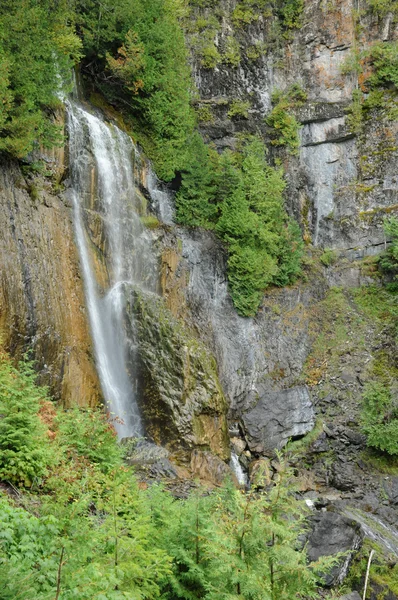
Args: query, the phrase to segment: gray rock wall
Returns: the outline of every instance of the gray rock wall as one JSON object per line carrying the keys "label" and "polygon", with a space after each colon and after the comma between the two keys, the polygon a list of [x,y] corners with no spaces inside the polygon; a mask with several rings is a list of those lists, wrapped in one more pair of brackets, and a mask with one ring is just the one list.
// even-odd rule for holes
{"label": "gray rock wall", "polygon": [[[226,147],[234,147],[241,131],[260,134],[269,145],[271,156],[281,158],[287,174],[286,206],[300,223],[307,237],[314,245],[342,249],[360,249],[364,255],[379,251],[384,241],[382,222],[385,215],[398,210],[398,188],[395,174],[398,169],[398,124],[381,108],[369,113],[361,133],[354,133],[347,122],[347,109],[351,104],[354,90],[361,85],[361,77],[351,73],[344,74],[344,67],[356,47],[360,53],[376,41],[392,41],[398,38],[397,24],[390,12],[381,17],[365,3],[361,3],[361,15],[356,22],[357,3],[352,0],[306,0],[301,28],[275,34],[276,20],[257,11],[256,18],[250,23],[237,23],[232,16],[236,1],[219,0],[215,9],[198,9],[193,14],[192,21],[199,15],[219,20],[213,40],[221,55],[221,61],[213,68],[204,68],[194,48],[192,62],[196,83],[200,97],[198,105],[211,110],[213,118],[201,124],[203,135],[220,150]],[[270,130],[264,120],[272,109],[271,97],[274,90],[285,90],[296,82],[307,92],[307,103],[294,111],[302,124],[299,156],[292,156],[282,148],[275,148],[270,143]],[[228,40],[233,35],[240,47],[240,62],[235,67],[222,58]],[[228,117],[229,108],[236,99],[248,102],[250,106],[247,116]],[[253,57],[253,47],[262,47],[257,57]],[[195,34],[191,34],[191,45],[195,48]]]}

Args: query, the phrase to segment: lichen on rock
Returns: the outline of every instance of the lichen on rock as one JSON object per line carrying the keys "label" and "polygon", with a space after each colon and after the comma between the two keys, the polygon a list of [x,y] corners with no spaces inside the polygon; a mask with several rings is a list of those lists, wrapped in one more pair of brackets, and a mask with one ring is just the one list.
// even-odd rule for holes
{"label": "lichen on rock", "polygon": [[174,449],[182,446],[187,451],[196,448],[209,450],[225,461],[230,455],[226,416],[227,404],[218,379],[215,360],[210,352],[181,321],[178,321],[166,307],[162,299],[154,295],[135,291],[128,312],[135,323],[142,364],[141,376],[143,388],[142,412],[146,421],[148,434],[158,443],[165,444]]}

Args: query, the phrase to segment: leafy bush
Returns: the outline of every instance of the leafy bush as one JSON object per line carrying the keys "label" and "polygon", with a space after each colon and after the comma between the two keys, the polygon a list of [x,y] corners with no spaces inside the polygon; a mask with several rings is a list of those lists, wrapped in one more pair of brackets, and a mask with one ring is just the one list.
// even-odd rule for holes
{"label": "leafy bush", "polygon": [[361,414],[362,428],[367,437],[367,441],[368,445],[377,449],[388,453],[392,455],[398,455],[398,397],[397,390],[390,389],[385,385],[377,382],[373,382],[366,385],[362,398],[362,410]]}
{"label": "leafy bush", "polygon": [[221,60],[221,56],[215,44],[214,43],[210,43],[204,46],[201,50],[201,66],[207,69],[214,69]]}
{"label": "leafy bush", "polygon": [[335,250],[331,249],[325,249],[320,258],[321,263],[325,266],[328,267],[334,264],[337,260],[337,254]]}
{"label": "leafy bush", "polygon": [[225,50],[222,57],[222,61],[227,64],[237,67],[240,63],[241,59],[239,42],[238,44],[237,40],[232,36],[228,36],[226,41]]}
{"label": "leafy bush", "polygon": [[283,26],[288,29],[293,29],[302,27],[302,16],[304,8],[304,0],[282,0],[279,5],[279,14],[282,20]]}
{"label": "leafy bush", "polygon": [[297,85],[293,85],[287,92],[283,93],[279,91],[273,93],[272,100],[274,106],[271,112],[266,119],[266,123],[275,130],[271,134],[271,143],[280,146],[287,146],[291,154],[296,154],[300,145],[299,134],[300,125],[292,111],[294,107],[302,104],[306,98],[306,93]]}
{"label": "leafy bush", "polygon": [[398,42],[393,42],[385,43],[384,41],[373,45],[368,52],[370,60],[374,70],[374,72],[370,77],[369,81],[372,87],[387,86],[392,85],[396,88],[398,88]]}
{"label": "leafy bush", "polygon": [[[278,479],[271,481],[266,472],[247,495],[229,483],[209,494],[199,489],[183,500],[177,500],[160,486],[153,485],[146,489],[138,484],[130,468],[122,464],[117,440],[99,411],[76,410],[59,412],[51,424],[53,434],[48,446],[54,458],[45,487],[25,495],[20,492],[17,499],[0,494],[0,597],[5,600],[47,600],[54,598],[69,600],[123,600],[188,599],[192,600],[237,597],[288,600],[300,596],[315,598],[317,574],[331,564],[330,559],[307,565],[305,548],[296,542],[303,529],[306,507],[293,493],[291,473],[282,460],[278,469]],[[9,359],[3,355],[0,367],[0,382],[6,382],[5,390],[16,379],[15,388],[20,391],[20,381],[30,381],[22,388],[27,403],[32,400],[37,417],[38,404],[34,399],[44,393],[30,379],[32,373],[24,374],[10,369]],[[39,448],[43,441],[38,437],[37,442]],[[4,434],[0,429],[0,445]]]}
{"label": "leafy bush", "polygon": [[49,440],[46,434],[46,428],[38,416],[40,405],[45,396],[45,390],[35,386],[35,374],[31,365],[21,363],[19,371],[13,367],[10,360],[1,350],[0,353],[0,478],[15,483],[30,487],[34,481],[43,477],[47,472],[52,462],[52,458],[49,447]]}
{"label": "leafy bush", "polygon": [[228,114],[228,118],[241,117],[247,119],[249,110],[251,105],[249,101],[245,101],[236,99],[231,102],[227,115]]}
{"label": "leafy bush", "polygon": [[387,273],[394,276],[394,280],[398,281],[398,219],[394,217],[385,220],[384,227],[385,232],[390,239],[390,244],[386,252],[381,255],[379,261],[379,265],[382,270]]}
{"label": "leafy bush", "polygon": [[264,144],[257,137],[247,141],[239,155],[225,152],[220,157],[206,148],[198,135],[192,141],[191,153],[192,159],[190,167],[183,175],[181,188],[176,197],[177,221],[188,226],[200,226],[214,229],[218,235],[229,247],[228,276],[232,298],[239,313],[246,316],[253,316],[259,307],[265,288],[271,284],[286,285],[293,282],[300,275],[303,244],[298,226],[289,220],[283,207],[283,191],[285,187],[282,170],[271,167],[266,161]]}
{"label": "leafy bush", "polygon": [[267,486],[267,493],[262,493],[254,486],[252,492],[244,495],[230,483],[206,497],[196,493],[182,503],[168,500],[159,489],[152,488],[150,495],[164,546],[173,558],[173,571],[164,594],[165,600],[189,599],[242,598],[261,598],[265,600],[288,600],[300,596],[308,598],[315,597],[317,574],[331,564],[330,558],[311,565],[311,570],[306,564],[306,553],[296,545],[297,536],[302,529],[305,509],[293,500],[291,474],[282,461],[280,468],[280,477],[277,483],[273,482],[265,475],[256,483]]}
{"label": "leafy bush", "polygon": [[98,465],[102,471],[107,472],[119,465],[121,461],[122,452],[120,447],[115,442],[116,436],[115,429],[109,424],[103,411],[91,409],[82,410],[76,406],[63,412],[60,411],[56,420],[58,427],[58,444],[67,452],[86,458],[90,463]]}
{"label": "leafy bush", "polygon": [[191,138],[188,150],[188,155],[190,159],[187,167],[183,174],[181,187],[176,196],[176,219],[179,223],[191,226],[198,226],[212,228],[217,212],[217,208],[213,202],[216,189],[216,176],[214,168],[212,164],[209,150],[204,143],[200,135],[197,133]]}

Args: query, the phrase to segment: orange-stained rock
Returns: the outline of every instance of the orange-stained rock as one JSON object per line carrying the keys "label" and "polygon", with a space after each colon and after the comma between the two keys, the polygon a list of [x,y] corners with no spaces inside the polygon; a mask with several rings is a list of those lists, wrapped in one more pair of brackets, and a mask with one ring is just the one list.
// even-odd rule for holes
{"label": "orange-stained rock", "polygon": [[193,450],[191,457],[191,469],[193,474],[206,481],[218,486],[223,484],[226,479],[229,478],[233,480],[236,485],[238,485],[237,479],[229,466],[218,457],[207,451]]}
{"label": "orange-stained rock", "polygon": [[71,218],[71,210],[67,203],[53,193],[49,180],[41,177],[25,179],[14,162],[3,162],[0,175],[0,334],[7,349],[17,358],[21,358],[26,350],[33,348],[33,356],[37,361],[40,382],[49,385],[52,393],[66,405],[77,403],[83,406],[95,405],[101,396],[93,359],[93,353],[84,299],[83,285]]}

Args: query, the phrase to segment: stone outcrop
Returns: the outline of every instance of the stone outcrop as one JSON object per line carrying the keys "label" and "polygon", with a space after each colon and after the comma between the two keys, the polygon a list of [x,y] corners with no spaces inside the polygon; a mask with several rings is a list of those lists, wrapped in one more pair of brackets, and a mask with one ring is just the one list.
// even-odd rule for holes
{"label": "stone outcrop", "polygon": [[143,403],[142,410],[148,433],[157,443],[165,444],[175,451],[191,450],[195,447],[210,450],[224,460],[228,459],[230,455],[229,442],[226,417],[227,405],[218,379],[214,357],[199,339],[192,334],[187,327],[177,320],[165,306],[162,299],[153,295],[138,292],[134,295],[129,312],[133,315],[132,326],[136,328],[140,353]]}
{"label": "stone outcrop", "polygon": [[[348,123],[348,112],[356,87],[367,91],[363,76],[343,70],[355,51],[367,50],[375,41],[388,42],[398,38],[397,23],[391,11],[380,14],[363,3],[358,18],[355,0],[334,0],[327,2],[305,0],[301,27],[282,34],[273,17],[257,11],[253,19],[238,22],[232,18],[237,1],[220,0],[217,16],[210,8],[197,9],[192,18],[218,19],[218,25],[213,24],[215,46],[222,54],[232,35],[238,45],[240,55],[233,61],[222,59],[213,69],[203,65],[196,53],[195,32],[192,41],[192,64],[199,93],[198,105],[204,109],[206,116],[201,125],[204,136],[220,150],[226,147],[235,148],[241,131],[260,134],[268,143],[271,158],[276,157],[282,161],[287,174],[287,207],[300,223],[306,236],[314,245],[342,249],[360,249],[363,255],[379,252],[384,241],[382,222],[385,215],[398,210],[397,161],[398,123],[382,106],[369,111],[361,126],[356,130]],[[291,108],[302,125],[300,134],[301,142],[298,154],[293,156],[285,148],[271,146],[272,132],[265,122],[272,109],[272,92],[286,89],[297,83],[308,95],[304,105]],[[236,101],[248,103],[247,113],[230,116],[230,107]]]}
{"label": "stone outcrop", "polygon": [[300,386],[277,392],[264,394],[253,409],[243,415],[243,419],[246,435],[250,449],[254,452],[261,454],[272,454],[275,449],[281,449],[287,442],[291,438],[303,436],[314,428],[314,409],[306,386]]}
{"label": "stone outcrop", "polygon": [[166,233],[162,241],[165,247],[163,254],[163,291],[166,303],[174,314],[186,323],[214,353],[221,384],[229,406],[228,419],[238,421],[251,451],[256,453],[271,452],[275,448],[282,448],[290,437],[301,436],[311,430],[314,424],[314,414],[307,387],[295,385],[300,376],[310,348],[308,329],[311,306],[322,298],[327,288],[327,283],[321,273],[313,274],[307,283],[267,293],[264,303],[255,319],[249,319],[238,316],[230,299],[226,277],[226,259],[224,250],[213,234],[201,231],[191,232],[177,230]]}
{"label": "stone outcrop", "polygon": [[0,295],[0,333],[4,346],[17,358],[21,358],[26,350],[33,349],[33,357],[37,362],[41,382],[50,386],[51,392],[66,404],[95,405],[100,397],[99,385],[94,365],[91,340],[85,306],[79,259],[75,245],[70,207],[55,193],[48,179],[40,176],[25,177],[15,163],[3,161],[0,173],[0,258],[1,272]]}
{"label": "stone outcrop", "polygon": [[323,575],[323,581],[324,585],[329,586],[342,582],[346,575],[354,553],[361,547],[363,535],[359,524],[337,513],[331,512],[322,512],[314,515],[311,519],[311,531],[308,538],[308,557],[311,562],[317,561],[320,557],[334,555],[340,553],[345,553],[339,561],[327,574]]}
{"label": "stone outcrop", "polygon": [[237,484],[237,480],[229,466],[219,458],[210,452],[203,452],[199,450],[193,450],[191,457],[190,467],[193,474],[201,479],[202,479],[215,485],[222,485],[226,479],[232,479]]}

